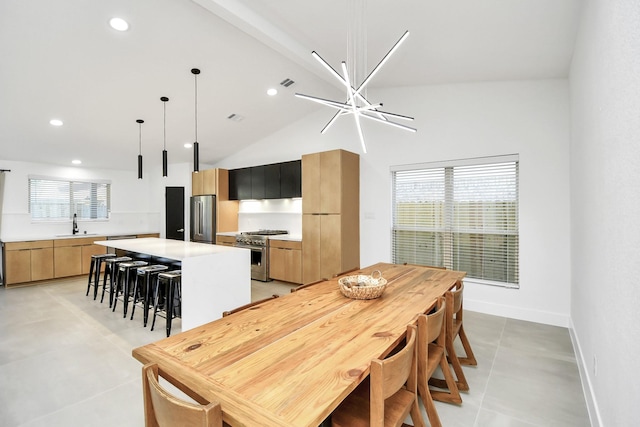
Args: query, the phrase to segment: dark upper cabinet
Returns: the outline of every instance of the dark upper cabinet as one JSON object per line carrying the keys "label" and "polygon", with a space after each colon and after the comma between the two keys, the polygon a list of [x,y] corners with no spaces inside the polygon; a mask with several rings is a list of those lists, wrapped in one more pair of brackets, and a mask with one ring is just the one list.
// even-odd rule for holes
{"label": "dark upper cabinet", "polygon": [[265,166],[250,167],[251,173],[251,199],[256,199],[260,200],[265,198]]}
{"label": "dark upper cabinet", "polygon": [[264,166],[265,186],[265,194],[264,198],[269,199],[276,199],[281,198],[281,164],[272,164]]}
{"label": "dark upper cabinet", "polygon": [[233,169],[229,171],[229,200],[235,200],[252,199],[252,185],[251,168]]}
{"label": "dark upper cabinet", "polygon": [[301,160],[287,162],[229,170],[229,200],[235,200],[258,199],[271,199],[301,197]]}
{"label": "dark upper cabinet", "polygon": [[302,193],[301,188],[301,159],[296,161],[285,162],[280,164],[280,198],[286,198],[301,197]]}

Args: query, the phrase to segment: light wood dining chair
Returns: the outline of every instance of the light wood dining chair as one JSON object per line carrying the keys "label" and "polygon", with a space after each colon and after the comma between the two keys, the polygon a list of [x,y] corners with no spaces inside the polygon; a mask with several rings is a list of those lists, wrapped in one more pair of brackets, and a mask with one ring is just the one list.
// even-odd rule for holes
{"label": "light wood dining chair", "polygon": [[403,265],[408,266],[414,266],[425,267],[435,269],[446,270],[446,267],[442,266],[434,266],[426,265],[412,264],[405,262],[404,261]]}
{"label": "light wood dining chair", "polygon": [[416,328],[413,324],[407,327],[406,345],[394,355],[382,360],[376,359],[371,361],[370,376],[361,383],[340,405],[331,415],[332,427],[353,427],[368,426],[372,427],[407,426],[403,422],[410,413],[414,426],[421,427],[425,426],[417,401],[417,363]]}
{"label": "light wood dining chair", "polygon": [[[478,365],[464,329],[463,320],[463,294],[464,286],[463,282],[459,281],[452,290],[445,292],[446,306],[446,348],[449,362],[452,366],[456,377],[456,383],[460,391],[469,391],[469,386],[461,365]],[[456,352],[454,344],[456,337],[459,337],[465,352],[465,357],[459,357]],[[441,380],[432,380],[432,384],[442,388],[446,387],[446,383]]]}
{"label": "light wood dining chair", "polygon": [[142,368],[145,427],[201,426],[206,427],[223,427],[221,404],[216,402],[203,405],[187,402],[173,395],[160,385],[158,379],[159,372],[157,364],[147,364]]}
{"label": "light wood dining chair", "polygon": [[274,294],[270,297],[266,298],[249,303],[231,310],[225,311],[222,314],[223,318],[231,314],[239,312],[245,310],[249,309],[265,302],[279,297],[279,295],[275,294]]}
{"label": "light wood dining chair", "polygon": [[[418,390],[424,404],[431,427],[442,427],[433,399],[445,402],[459,404],[463,402],[452,374],[451,369],[447,361],[445,346],[446,336],[445,318],[446,310],[445,297],[439,297],[436,303],[436,311],[430,314],[421,314],[418,318],[418,337],[417,341],[418,349]],[[441,368],[448,391],[429,389],[429,381],[439,366]]]}

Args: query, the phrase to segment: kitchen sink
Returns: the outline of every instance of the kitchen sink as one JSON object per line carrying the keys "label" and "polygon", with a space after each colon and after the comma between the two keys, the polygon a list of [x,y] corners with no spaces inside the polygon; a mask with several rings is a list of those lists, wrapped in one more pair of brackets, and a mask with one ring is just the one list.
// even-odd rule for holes
{"label": "kitchen sink", "polygon": [[59,234],[54,237],[80,237],[91,236],[95,236],[98,234],[96,233],[79,233],[75,234]]}

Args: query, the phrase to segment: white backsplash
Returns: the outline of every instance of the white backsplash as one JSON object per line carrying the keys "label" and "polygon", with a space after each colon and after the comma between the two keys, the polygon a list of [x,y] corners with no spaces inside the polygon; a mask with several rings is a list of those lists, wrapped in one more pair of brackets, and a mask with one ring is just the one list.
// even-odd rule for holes
{"label": "white backsplash", "polygon": [[302,235],[302,198],[295,198],[293,199],[255,200],[244,200],[239,202],[238,223],[239,231],[247,231],[263,229],[271,229],[286,230],[292,235]]}

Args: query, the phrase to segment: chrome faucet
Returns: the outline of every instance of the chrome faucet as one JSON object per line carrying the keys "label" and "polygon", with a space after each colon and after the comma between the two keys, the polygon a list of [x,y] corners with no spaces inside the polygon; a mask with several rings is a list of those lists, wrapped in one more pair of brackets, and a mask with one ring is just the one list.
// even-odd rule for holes
{"label": "chrome faucet", "polygon": [[72,231],[74,235],[78,233],[79,233],[77,222],[77,214],[74,213],[73,218],[73,227]]}

